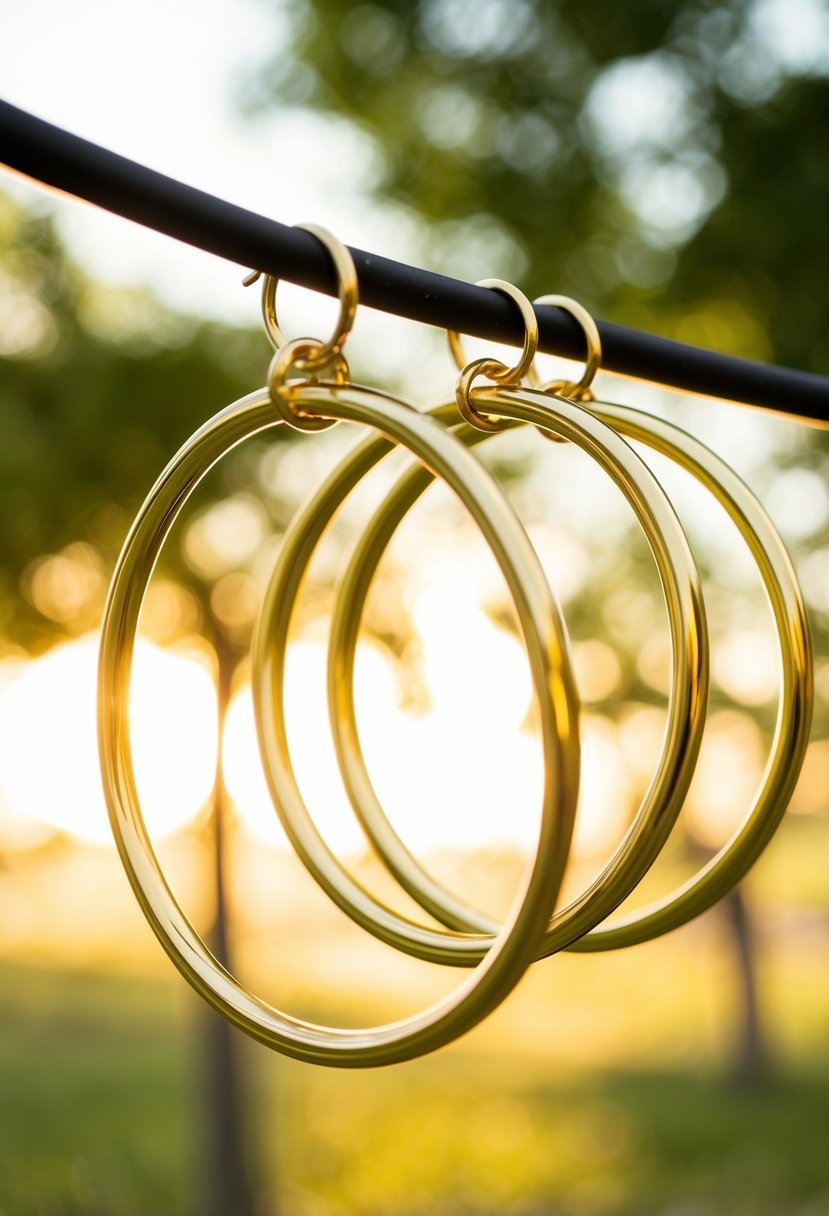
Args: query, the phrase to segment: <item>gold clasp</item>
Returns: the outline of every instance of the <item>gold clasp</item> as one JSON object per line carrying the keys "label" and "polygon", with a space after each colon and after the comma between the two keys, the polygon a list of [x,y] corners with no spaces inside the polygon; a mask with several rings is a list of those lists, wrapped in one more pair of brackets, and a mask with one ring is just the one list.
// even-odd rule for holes
{"label": "gold clasp", "polygon": [[[356,270],[349,249],[324,228],[314,225],[296,225],[315,237],[324,245],[331,257],[337,273],[340,310],[333,334],[326,342],[312,337],[287,340],[279,325],[276,305],[277,277],[265,273],[262,290],[262,315],[266,333],[275,351],[267,376],[267,385],[274,407],[282,420],[296,429],[314,431],[325,429],[334,424],[334,419],[310,414],[296,407],[288,377],[292,371],[306,373],[306,381],[319,382],[321,372],[331,371],[334,385],[343,385],[349,380],[348,366],[342,352],[353,325],[359,298]],[[242,280],[246,286],[256,282],[262,272],[253,271]]]}
{"label": "gold clasp", "polygon": [[532,302],[534,306],[554,306],[568,312],[580,325],[584,335],[587,351],[587,357],[583,373],[578,381],[556,380],[538,386],[541,391],[556,394],[577,402],[593,401],[592,382],[601,365],[602,353],[600,334],[595,321],[590,313],[578,302],[567,296],[555,294],[540,296]]}
{"label": "gold clasp", "polygon": [[538,329],[537,320],[532,304],[520,290],[508,282],[496,279],[480,280],[476,285],[498,291],[513,300],[520,309],[525,329],[524,341],[521,356],[514,366],[510,367],[499,360],[488,358],[477,359],[467,364],[463,355],[459,332],[451,330],[447,331],[450,353],[461,372],[456,391],[456,397],[459,410],[464,420],[479,429],[489,432],[496,432],[508,425],[506,421],[480,412],[472,400],[472,384],[477,376],[484,375],[502,385],[519,385],[531,368],[538,346]]}

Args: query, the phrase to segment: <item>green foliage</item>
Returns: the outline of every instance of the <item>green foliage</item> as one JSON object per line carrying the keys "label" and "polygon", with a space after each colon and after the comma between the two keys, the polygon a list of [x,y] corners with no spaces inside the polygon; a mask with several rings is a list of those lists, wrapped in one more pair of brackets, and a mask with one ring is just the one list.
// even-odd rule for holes
{"label": "green foliage", "polygon": [[[336,1101],[336,1087],[310,1077],[305,1098],[317,1136],[289,1131],[292,1153],[287,1186],[292,1211],[344,1216],[353,1211],[381,1211],[399,1216],[417,1216],[424,1211],[479,1216],[506,1212],[524,1216],[650,1216],[686,1211],[703,1216],[732,1212],[745,1216],[774,1216],[779,1212],[816,1216],[829,1197],[817,1124],[826,1095],[826,1077],[792,1079],[765,1093],[730,1091],[719,1081],[683,1070],[629,1072],[622,1070],[549,1082],[524,1076],[517,1083],[492,1066],[471,1078],[472,1060],[421,1070],[402,1102],[400,1083],[353,1087],[353,1106],[348,1114]],[[347,1151],[356,1139],[364,1151]]]}
{"label": "green foliage", "polygon": [[[733,354],[829,373],[829,296],[820,282],[829,200],[829,160],[825,149],[829,112],[829,14],[820,0],[789,6],[765,0],[683,0],[681,4],[621,6],[611,0],[585,6],[563,0],[378,0],[356,5],[312,0],[289,5],[291,41],[261,74],[252,102],[299,104],[352,121],[376,149],[375,196],[415,213],[423,222],[426,253],[435,268],[470,278],[498,274],[517,282],[531,295],[554,291],[570,294],[605,318]],[[825,469],[826,436],[802,428],[797,436],[778,440],[755,484],[762,497],[781,467]],[[618,581],[632,544],[630,532],[615,554],[619,564],[602,579],[591,553],[592,595],[567,606],[568,621],[579,629]],[[819,654],[825,653],[827,610],[812,576],[806,587]],[[815,571],[828,543],[825,522],[794,555],[799,562],[812,550]],[[711,583],[720,577],[702,546],[694,551]],[[825,704],[818,700],[816,733],[825,733]],[[630,581],[646,587],[642,571],[628,570]]]}
{"label": "green foliage", "polygon": [[454,268],[459,248],[470,247],[480,273],[511,277],[532,295],[551,290],[571,294],[607,318],[740,354],[829,372],[829,301],[819,279],[829,193],[825,135],[829,113],[829,53],[824,10],[819,2],[791,9],[755,0],[621,6],[613,0],[585,6],[563,0],[382,0],[354,6],[328,0],[291,4],[292,42],[262,75],[256,100],[311,106],[353,120],[377,143],[377,194],[410,207],[429,222],[430,252],[438,269]]}
{"label": "green foliage", "polygon": [[[555,1038],[534,1050],[528,1042],[495,1052],[470,1043],[400,1068],[356,1073],[307,1068],[246,1043],[245,1061],[255,1084],[259,1114],[257,1212],[289,1211],[294,1216],[345,1216],[357,1212],[418,1216],[426,1211],[479,1216],[507,1212],[529,1216],[654,1216],[686,1211],[700,1215],[817,1216],[829,1202],[825,1164],[825,1113],[829,1081],[825,1057],[802,1059],[769,1088],[745,1091],[728,1086],[705,1059],[642,1069],[561,1066],[569,1045]],[[0,971],[0,1212],[5,1216],[137,1216],[150,1211],[179,1216],[198,1210],[203,1174],[195,1035],[204,1011],[194,1001],[181,1005],[171,999],[180,982],[171,974],[169,983],[4,965]],[[600,1005],[604,991],[583,974],[568,997],[551,982],[552,1026],[563,1003]],[[686,960],[675,1003],[679,1022],[688,1020],[691,967]],[[815,997],[814,984],[804,983],[807,1000]]]}
{"label": "green foliage", "polygon": [[[5,324],[0,339],[0,412],[3,440],[0,452],[0,637],[35,651],[76,626],[72,620],[51,618],[37,607],[32,596],[32,577],[38,560],[74,545],[70,557],[84,576],[103,584],[137,507],[174,451],[207,417],[260,382],[267,350],[256,335],[170,314],[148,295],[106,289],[90,281],[70,263],[47,217],[27,216],[0,198],[0,266]],[[192,575],[174,552],[169,558],[178,577],[194,586]],[[91,627],[101,606],[100,594],[94,601],[93,620],[80,616],[79,627]]]}
{"label": "green foliage", "polygon": [[182,1213],[186,1211],[184,1180],[188,1146],[185,1129],[187,1057],[175,1035],[170,993],[157,985],[3,967],[5,996],[0,1011],[0,1071],[3,1081],[0,1103],[0,1214],[35,1216],[46,1212],[70,1216],[135,1216],[148,1211]]}

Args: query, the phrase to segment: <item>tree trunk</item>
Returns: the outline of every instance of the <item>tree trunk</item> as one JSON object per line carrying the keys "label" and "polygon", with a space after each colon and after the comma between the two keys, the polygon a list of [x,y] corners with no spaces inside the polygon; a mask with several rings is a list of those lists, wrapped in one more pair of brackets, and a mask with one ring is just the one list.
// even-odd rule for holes
{"label": "tree trunk", "polygon": [[722,905],[731,934],[737,966],[740,1000],[738,1034],[733,1073],[735,1082],[743,1086],[755,1086],[769,1078],[770,1066],[766,1042],[762,1026],[757,988],[757,962],[756,937],[749,910],[739,886],[726,895]]}
{"label": "tree trunk", "polygon": [[[246,1152],[244,1080],[241,1065],[241,1049],[245,1046],[242,1032],[206,1004],[202,1013],[200,1069],[202,1073],[202,1157],[197,1198],[198,1216],[253,1216],[255,1208],[248,1156]],[[211,937],[211,947],[218,961],[232,972],[225,885],[226,846],[229,802],[222,770],[222,740],[237,658],[232,647],[217,630],[214,643],[218,667],[218,715],[219,741],[211,820],[213,853],[213,877],[215,916]]]}

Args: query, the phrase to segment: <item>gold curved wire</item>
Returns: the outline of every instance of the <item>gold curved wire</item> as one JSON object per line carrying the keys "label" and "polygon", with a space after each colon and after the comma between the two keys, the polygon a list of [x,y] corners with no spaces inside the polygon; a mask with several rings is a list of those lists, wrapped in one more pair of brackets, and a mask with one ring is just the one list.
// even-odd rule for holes
{"label": "gold curved wire", "polygon": [[[296,431],[315,432],[328,429],[336,424],[336,418],[306,414],[300,407],[296,390],[300,382],[289,378],[291,371],[301,371],[302,381],[312,380],[317,383],[321,381],[313,371],[309,371],[306,359],[306,352],[313,351],[317,344],[305,338],[299,338],[287,343],[276,351],[269,365],[266,382],[274,411],[278,420]],[[333,374],[328,382],[335,386],[348,383],[349,373],[346,361],[342,354],[337,354],[334,359],[325,369]]]}
{"label": "gold curved wire", "polygon": [[776,627],[780,652],[780,684],[778,710],[771,747],[761,783],[739,826],[714,857],[683,885],[663,898],[585,936],[571,947],[576,952],[592,952],[635,945],[674,930],[709,909],[742,879],[766,847],[783,818],[802,767],[809,738],[814,699],[813,654],[810,628],[798,581],[787,550],[764,508],[736,472],[701,442],[665,420],[619,405],[595,401],[590,408],[626,435],[675,460],[715,496],[737,526],[758,567]]}
{"label": "gold curved wire", "polygon": [[353,325],[358,302],[358,285],[356,271],[350,252],[346,246],[325,229],[315,225],[298,225],[314,236],[324,245],[332,260],[337,274],[340,312],[333,334],[327,342],[318,339],[302,338],[287,341],[279,328],[276,311],[276,291],[279,281],[272,276],[265,276],[262,295],[262,306],[266,332],[276,350],[269,367],[266,382],[278,419],[294,429],[313,432],[328,429],[337,420],[319,415],[306,415],[298,405],[289,377],[291,370],[299,371],[305,379],[319,380],[319,373],[328,370],[333,372],[331,383],[341,385],[349,381],[348,367],[342,352]]}
{"label": "gold curved wire", "polygon": [[[322,243],[331,257],[337,274],[340,309],[338,318],[331,338],[326,342],[314,340],[313,349],[308,355],[302,370],[312,371],[329,366],[342,351],[353,326],[358,304],[358,281],[352,257],[347,247],[323,227],[311,224],[301,224],[294,226],[310,233]],[[263,320],[267,336],[276,351],[287,345],[288,340],[279,326],[276,304],[276,295],[279,279],[265,273],[263,280],[261,303]],[[255,271],[253,276],[248,276],[245,283],[253,282],[258,275]]]}
{"label": "gold curved wire", "polygon": [[[813,702],[811,648],[808,621],[791,562],[765,510],[733,470],[703,444],[673,424],[627,407],[593,402],[591,411],[623,434],[663,454],[689,472],[716,498],[735,524],[756,561],[777,630],[780,650],[781,684],[777,721],[769,759],[760,785],[740,827],[707,866],[675,892],[610,926],[595,927],[565,948],[582,952],[619,948],[648,940],[680,926],[715,903],[743,877],[771,838],[788,804],[807,747]],[[396,834],[384,814],[370,780],[360,745],[353,700],[353,669],[360,616],[375,568],[397,525],[429,483],[428,474],[418,469],[407,473],[382,504],[360,538],[338,588],[329,646],[329,718],[341,772],[352,806],[378,855],[412,897],[443,924],[461,932],[493,930],[498,924],[464,904],[432,880]],[[555,940],[548,935],[543,952],[550,953]],[[556,913],[553,923],[566,917],[567,908]]]}
{"label": "gold curved wire", "polygon": [[[233,404],[199,429],[169,463],[143,505],[127,537],[112,580],[103,619],[98,678],[98,734],[103,784],[112,829],[126,872],[150,925],[180,972],[213,1007],[254,1038],[298,1059],[343,1067],[373,1066],[404,1060],[432,1050],[472,1028],[512,990],[531,961],[555,902],[567,859],[577,799],[579,767],[578,705],[569,665],[563,625],[531,544],[498,487],[475,459],[447,430],[386,394],[350,385],[332,387],[309,383],[295,390],[302,410],[372,426],[383,434],[386,447],[400,442],[448,482],[473,513],[509,584],[528,654],[541,723],[546,775],[538,840],[507,921],[483,964],[449,995],[418,1014],[381,1026],[354,1030],[320,1026],[283,1013],[253,995],[218,963],[174,897],[145,826],[133,767],[128,708],[134,646],[139,617],[149,580],[171,525],[191,492],[217,460],[246,438],[275,425],[270,396],[264,389]],[[276,626],[274,633],[258,631],[254,666],[263,672],[274,702],[258,700],[266,751],[283,755],[282,773],[271,789],[280,805],[296,795],[281,718],[281,606],[271,600],[268,611]]]}
{"label": "gold curved wire", "polygon": [[[681,527],[661,487],[642,461],[615,431],[576,404],[526,389],[479,389],[486,411],[510,424],[525,423],[550,430],[581,446],[611,475],[629,501],[647,535],[658,568],[667,604],[674,653],[668,720],[662,756],[638,814],[617,851],[591,886],[567,907],[554,914],[538,952],[539,957],[569,945],[603,919],[627,897],[658,854],[682,806],[695,765],[703,730],[708,682],[707,636],[698,576]],[[387,923],[371,919],[354,889],[354,879],[310,827],[308,808],[294,800],[280,805],[280,815],[303,863],[346,912],[381,939],[429,961],[472,967],[482,959],[498,925],[460,904],[428,878],[393,831],[372,788],[359,747],[352,694],[353,634],[367,589],[363,574],[379,555],[400,514],[431,480],[429,473],[416,470],[398,486],[399,498],[388,498],[358,544],[357,557],[338,590],[329,655],[337,667],[329,670],[330,717],[341,769],[354,809],[383,860],[404,888],[436,918],[459,933],[434,932],[428,939],[408,922],[399,921],[393,936]],[[384,453],[378,440],[367,440],[341,463],[291,523],[263,607],[257,633],[277,651],[284,647],[289,619],[302,571],[311,557],[325,521],[336,510],[359,476]],[[268,748],[269,737],[281,723],[267,726],[259,740],[272,794],[279,806],[278,765],[286,760]],[[269,706],[275,697],[266,666],[254,663],[257,705]],[[448,405],[434,412],[442,422],[459,423],[458,412]],[[466,428],[463,439],[471,445],[478,439]]]}
{"label": "gold curved wire", "polygon": [[[480,372],[498,383],[519,383],[527,374],[532,366],[537,351],[538,339],[538,328],[537,319],[532,305],[524,293],[507,281],[495,278],[479,280],[476,286],[489,288],[507,296],[518,306],[524,325],[524,337],[521,356],[512,368],[498,360],[491,358],[486,360],[487,368]],[[462,349],[460,333],[449,329],[447,335],[450,352],[459,370],[463,371],[468,365]]]}
{"label": "gold curved wire", "polygon": [[486,432],[494,433],[502,429],[506,423],[494,418],[489,418],[477,410],[471,395],[473,381],[481,374],[498,383],[507,384],[520,383],[532,370],[538,343],[538,323],[532,304],[520,289],[508,282],[498,279],[485,279],[477,282],[476,286],[485,287],[505,295],[518,306],[524,325],[524,338],[521,355],[517,363],[511,367],[489,356],[467,363],[464,357],[459,332],[450,330],[446,331],[450,352],[461,373],[458,383],[456,397],[458,408],[463,418],[469,423]]}
{"label": "gold curved wire", "polygon": [[592,383],[601,365],[602,353],[601,338],[595,320],[586,308],[574,299],[560,294],[549,294],[536,298],[533,302],[534,308],[540,306],[554,306],[569,313],[580,325],[584,335],[587,352],[584,371],[577,382],[563,380],[555,381],[541,387],[543,391],[552,392],[576,401],[589,401],[592,396]]}

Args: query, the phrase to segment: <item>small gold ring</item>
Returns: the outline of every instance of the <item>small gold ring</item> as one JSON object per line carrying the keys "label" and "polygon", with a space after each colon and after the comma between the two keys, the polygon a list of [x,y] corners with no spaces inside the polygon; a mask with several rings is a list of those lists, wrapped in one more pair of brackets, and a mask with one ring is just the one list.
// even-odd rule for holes
{"label": "small gold ring", "polygon": [[[333,260],[337,274],[340,311],[334,333],[328,342],[319,342],[313,361],[304,364],[304,370],[315,370],[328,366],[340,355],[353,325],[358,303],[358,284],[355,266],[348,248],[324,228],[309,223],[295,226],[308,232],[319,240],[325,247]],[[278,325],[276,306],[276,294],[279,278],[265,274],[262,291],[262,314],[267,336],[277,352],[289,342]]]}
{"label": "small gold ring", "polygon": [[456,393],[458,407],[465,420],[471,425],[488,432],[500,431],[506,425],[502,420],[484,415],[476,409],[471,396],[472,383],[476,376],[483,375],[500,384],[520,384],[524,377],[531,371],[538,344],[538,325],[533,306],[525,295],[517,288],[508,282],[497,279],[486,279],[477,282],[476,286],[489,288],[507,296],[517,304],[524,322],[524,341],[521,356],[517,363],[511,368],[499,360],[488,358],[477,359],[468,364],[463,353],[459,331],[447,330],[450,352],[461,374]]}
{"label": "small gold ring", "polygon": [[576,381],[556,380],[540,386],[544,392],[552,392],[574,401],[589,401],[592,396],[592,382],[601,365],[602,356],[601,339],[597,325],[590,313],[578,302],[563,295],[549,294],[536,298],[533,302],[534,306],[554,306],[567,312],[580,324],[584,335],[587,351],[585,368],[580,379]]}
{"label": "small gold ring", "polygon": [[[515,302],[520,310],[524,324],[525,334],[522,353],[519,362],[511,369],[498,360],[487,360],[492,369],[482,369],[482,373],[499,383],[519,383],[530,369],[537,350],[538,340],[538,328],[537,319],[532,305],[524,294],[517,288],[508,282],[497,279],[485,279],[477,282],[476,286],[489,288],[507,296]],[[458,331],[448,330],[447,335],[451,354],[459,370],[463,371],[467,364],[461,345],[461,339]]]}
{"label": "small gold ring", "polygon": [[276,350],[269,367],[267,377],[267,388],[275,411],[280,421],[297,430],[313,432],[327,429],[335,424],[336,419],[321,415],[313,415],[298,407],[292,385],[287,378],[292,369],[306,373],[305,382],[320,383],[319,371],[331,370],[327,382],[339,385],[347,384],[349,377],[348,366],[342,353],[337,353],[322,364],[320,360],[323,344],[314,339],[298,338],[287,343]]}
{"label": "small gold ring", "polygon": [[459,412],[464,421],[478,430],[490,433],[497,433],[507,426],[508,422],[500,418],[480,412],[474,404],[471,397],[472,382],[479,375],[492,376],[492,367],[504,366],[496,361],[486,358],[481,358],[473,361],[464,367],[459,378],[456,390],[456,401]]}

